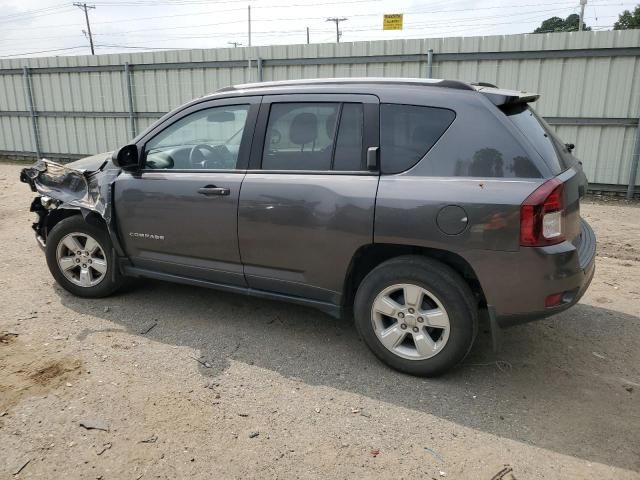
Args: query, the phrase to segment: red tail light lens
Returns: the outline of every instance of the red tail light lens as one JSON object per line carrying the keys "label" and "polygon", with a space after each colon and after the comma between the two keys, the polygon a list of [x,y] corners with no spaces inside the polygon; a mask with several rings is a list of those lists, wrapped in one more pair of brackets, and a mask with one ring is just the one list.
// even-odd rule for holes
{"label": "red tail light lens", "polygon": [[564,204],[563,195],[563,183],[556,177],[539,186],[522,204],[520,210],[520,245],[525,246],[542,246],[556,244],[565,240],[563,229]]}
{"label": "red tail light lens", "polygon": [[553,307],[558,305],[562,302],[563,294],[564,293],[556,293],[547,296],[545,302],[545,307],[550,308],[548,307]]}

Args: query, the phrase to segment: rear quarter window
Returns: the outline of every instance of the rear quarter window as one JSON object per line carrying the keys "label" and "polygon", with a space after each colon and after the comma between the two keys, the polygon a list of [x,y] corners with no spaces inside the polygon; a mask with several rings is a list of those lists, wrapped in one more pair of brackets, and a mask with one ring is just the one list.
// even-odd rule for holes
{"label": "rear quarter window", "polygon": [[528,148],[515,126],[508,125],[508,121],[502,112],[492,110],[498,108],[491,104],[487,106],[484,102],[476,103],[470,101],[457,110],[455,120],[440,139],[412,171],[417,175],[435,177],[507,178],[541,178],[543,161],[533,148]]}
{"label": "rear quarter window", "polygon": [[413,167],[433,146],[444,133],[454,120],[456,114],[451,110],[431,107],[397,104],[381,104],[380,111],[381,167],[382,173],[398,173]]}
{"label": "rear quarter window", "polygon": [[540,117],[536,113],[532,108],[526,105],[516,105],[504,110],[506,115],[515,125],[522,134],[531,142],[533,146],[547,164],[554,174],[558,174],[572,166],[575,162],[574,158],[567,149],[563,141],[557,137],[550,126]]}

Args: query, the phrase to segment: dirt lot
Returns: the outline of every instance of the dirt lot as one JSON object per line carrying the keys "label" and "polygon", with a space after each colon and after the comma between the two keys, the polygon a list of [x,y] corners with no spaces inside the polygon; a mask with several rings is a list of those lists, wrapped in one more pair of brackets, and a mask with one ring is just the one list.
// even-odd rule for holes
{"label": "dirt lot", "polygon": [[505,331],[502,352],[494,354],[485,330],[464,365],[443,378],[428,381],[396,373],[379,363],[358,339],[353,326],[306,308],[151,281],[139,282],[126,293],[99,301],[74,298],[54,284],[30,229],[30,190],[17,182],[19,165],[0,164],[0,306],[0,478],[138,479],[157,478],[287,478],[556,479],[640,479],[640,207],[617,202],[585,202],[582,209],[599,236],[598,270],[591,288],[578,306],[553,318]]}

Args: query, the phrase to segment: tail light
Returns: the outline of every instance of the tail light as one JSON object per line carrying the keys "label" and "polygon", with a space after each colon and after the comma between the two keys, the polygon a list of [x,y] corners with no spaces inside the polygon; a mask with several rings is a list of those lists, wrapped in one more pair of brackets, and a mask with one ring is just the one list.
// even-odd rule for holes
{"label": "tail light", "polygon": [[563,229],[564,202],[563,197],[563,183],[558,178],[553,178],[543,184],[524,200],[520,208],[520,245],[525,246],[541,246],[557,244],[565,240]]}

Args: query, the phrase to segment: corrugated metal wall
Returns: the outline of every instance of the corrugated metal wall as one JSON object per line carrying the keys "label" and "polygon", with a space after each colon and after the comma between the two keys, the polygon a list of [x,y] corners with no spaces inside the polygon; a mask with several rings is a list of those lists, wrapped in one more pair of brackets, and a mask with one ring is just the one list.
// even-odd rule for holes
{"label": "corrugated metal wall", "polygon": [[[259,80],[259,73],[264,81],[302,78],[368,76],[405,77],[426,77],[430,70],[432,77],[489,82],[503,87],[540,92],[542,96],[535,108],[552,123],[562,138],[575,144],[591,181],[600,184],[624,185],[628,183],[640,108],[640,30],[522,35],[279,46],[229,49],[174,51],[109,55],[0,60],[0,154],[27,154],[36,150],[23,67],[28,67],[41,152],[53,156],[76,156],[110,150],[127,142],[131,135],[127,79],[123,64],[129,63],[135,127],[139,133],[161,114],[187,101],[229,85]],[[429,70],[426,58],[429,49],[433,49],[433,62]],[[260,74],[256,64],[257,57],[263,60]],[[248,58],[254,59],[250,70],[247,66]]]}

